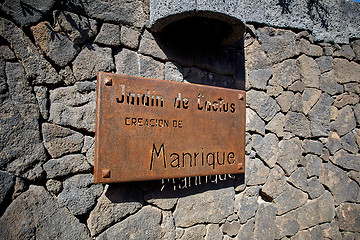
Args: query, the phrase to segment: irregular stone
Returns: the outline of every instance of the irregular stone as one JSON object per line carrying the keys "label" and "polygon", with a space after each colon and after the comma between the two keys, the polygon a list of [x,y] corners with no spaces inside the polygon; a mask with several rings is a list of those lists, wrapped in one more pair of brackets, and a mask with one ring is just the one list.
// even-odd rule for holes
{"label": "irregular stone", "polygon": [[291,107],[291,104],[294,100],[294,93],[290,91],[284,91],[281,95],[276,98],[276,100],[280,107],[282,112],[286,112],[285,113],[289,111]]}
{"label": "irregular stone", "polygon": [[309,119],[310,121],[311,129],[311,133],[313,137],[323,136],[327,137],[330,129],[330,116],[331,106],[333,102],[333,99],[327,94],[323,93],[320,97],[320,98],[317,102],[312,108],[308,114]]}
{"label": "irregular stone", "polygon": [[291,104],[290,111],[295,112],[297,112],[302,113],[303,111],[303,101],[302,97],[300,93],[296,93],[294,97],[294,99]]}
{"label": "irregular stone", "polygon": [[278,138],[284,136],[284,132],[285,116],[281,113],[277,113],[274,118],[265,126],[265,129],[270,131],[276,134]]}
{"label": "irregular stone", "polygon": [[[358,153],[360,144],[360,130],[357,130],[355,129],[350,132],[342,137],[341,138],[341,144],[343,148],[344,149],[354,154]],[[358,140],[358,144],[357,142]]]}
{"label": "irregular stone", "polygon": [[231,237],[235,237],[238,233],[241,225],[240,224],[238,221],[234,221],[230,222],[226,221],[222,227],[222,230],[224,234],[226,234]]}
{"label": "irregular stone", "polygon": [[284,128],[285,131],[289,131],[297,136],[304,137],[310,137],[311,135],[310,127],[310,123],[307,119],[302,113],[288,112],[285,117],[285,121]]}
{"label": "irregular stone", "polygon": [[284,190],[274,201],[277,215],[282,215],[287,212],[294,209],[298,208],[302,206],[307,202],[308,198],[307,194],[298,189],[295,188],[288,184],[286,184]]}
{"label": "irregular stone", "polygon": [[325,189],[322,184],[321,185],[317,177],[314,177],[308,180],[308,186],[307,191],[310,197],[310,199],[314,199],[317,198],[322,195],[325,191]]}
{"label": "irregular stone", "polygon": [[95,128],[95,103],[96,95],[95,91],[83,91],[79,92],[79,89],[75,86],[71,86],[69,87],[63,87],[54,89],[50,91],[50,115],[49,120],[57,124],[65,127],[70,126],[77,129],[85,130],[89,132],[94,132]]}
{"label": "irregular stone", "polygon": [[88,162],[91,166],[94,166],[94,159],[95,151],[94,153],[95,144],[92,144],[88,151],[86,153],[86,158]]}
{"label": "irregular stone", "polygon": [[321,95],[321,90],[310,88],[305,88],[304,92],[302,94],[303,107],[302,110],[305,115],[307,115],[316,102],[317,102]]}
{"label": "irregular stone", "polygon": [[296,234],[299,231],[300,227],[298,222],[297,219],[293,218],[296,214],[297,217],[297,213],[293,211],[290,212],[281,216],[276,216],[276,219],[275,224],[278,228],[277,234],[277,238],[285,239],[283,238],[286,236],[292,236]]}
{"label": "irregular stone", "polygon": [[292,172],[296,170],[297,169],[297,165],[301,158],[303,151],[301,144],[301,141],[297,138],[292,138],[294,139],[286,140],[281,140],[279,143],[279,153],[277,162],[282,168],[287,176],[290,176]]}
{"label": "irregular stone", "polygon": [[331,154],[333,154],[338,150],[341,148],[341,144],[339,135],[335,132],[331,132],[329,135],[327,143],[327,147]]}
{"label": "irregular stone", "polygon": [[236,194],[235,203],[237,204],[238,208],[237,214],[239,218],[240,223],[246,223],[250,218],[254,217],[256,212],[258,209],[259,204],[257,200],[259,196],[259,192],[260,188],[256,186],[254,187],[250,187],[246,188],[246,190],[241,193],[237,195]]}
{"label": "irregular stone", "polygon": [[353,107],[356,120],[358,125],[360,125],[360,103],[357,104],[357,105]]}
{"label": "irregular stone", "polygon": [[254,90],[250,90],[247,94],[247,103],[254,111],[258,113],[260,117],[266,121],[270,121],[276,114],[280,109],[279,105],[277,104],[275,100],[263,92]]}
{"label": "irregular stone", "polygon": [[157,188],[156,188],[151,191],[147,192],[144,196],[145,201],[151,204],[156,206],[161,209],[165,210],[169,210],[173,208],[176,204],[178,200],[178,191],[174,191],[173,189],[167,188],[162,191],[161,189]]}
{"label": "irregular stone", "polygon": [[356,40],[352,42],[351,45],[355,54],[355,59],[353,60],[360,60],[360,40]]}
{"label": "irregular stone", "polygon": [[246,55],[245,62],[245,66],[247,70],[247,71],[263,69],[268,69],[271,65],[270,66],[270,61],[258,41],[255,41],[255,42],[245,49],[245,57]]}
{"label": "irregular stone", "polygon": [[[182,227],[187,227],[202,223],[219,223],[223,219],[230,215],[234,210],[234,205],[233,205],[235,194],[233,186],[216,187],[216,189],[204,191],[205,186],[203,185],[196,189],[189,189],[184,195],[180,197],[178,203],[174,212],[175,226]],[[194,212],[198,214],[190,214]]]}
{"label": "irregular stone", "polygon": [[44,123],[42,126],[42,130],[45,148],[47,149],[52,158],[57,158],[69,153],[73,153],[77,152],[82,148],[84,139],[83,135],[75,131],[52,124]]}
{"label": "irregular stone", "polygon": [[246,81],[246,90],[248,90],[252,88],[256,89],[265,90],[268,81],[272,75],[272,71],[269,67],[268,69],[262,69],[250,71],[248,73]]}
{"label": "irregular stone", "polygon": [[348,60],[352,60],[355,56],[355,54],[351,47],[348,45],[343,45],[340,50],[334,52],[333,55],[335,57],[344,57],[348,59]]}
{"label": "irregular stone", "polygon": [[343,86],[337,83],[335,76],[335,72],[333,70],[322,74],[320,77],[320,89],[325,92],[331,95],[337,94],[342,92],[343,90]]}
{"label": "irregular stone", "polygon": [[171,211],[167,212],[166,211],[162,212],[162,220],[161,225],[162,231],[164,234],[163,238],[164,240],[168,240],[175,239],[176,235],[176,228],[175,228],[173,216]]}
{"label": "irregular stone", "polygon": [[299,68],[300,78],[301,80],[305,85],[307,87],[319,88],[319,83],[320,71],[318,66],[316,62],[311,58],[304,55],[301,55],[296,61],[297,67]]}
{"label": "irregular stone", "polygon": [[275,165],[275,166],[271,171],[266,182],[261,190],[264,194],[272,199],[274,199],[278,197],[284,190],[286,180],[285,177],[284,172],[279,166]]}
{"label": "irregular stone", "polygon": [[123,26],[121,27],[120,36],[120,41],[122,45],[131,49],[135,49],[137,48],[139,44],[139,40],[141,33],[137,30]]}
{"label": "irregular stone", "polygon": [[246,130],[256,132],[260,134],[265,135],[265,124],[263,120],[252,110],[250,108],[246,108]]}
{"label": "irregular stone", "polygon": [[136,52],[123,48],[125,49],[121,49],[121,51],[117,53],[115,53],[115,57],[116,73],[119,73],[127,75],[136,76],[140,76],[140,69],[139,56]]}
{"label": "irregular stone", "polygon": [[[299,168],[293,172],[288,180],[288,182],[289,182],[295,186],[297,188],[305,192],[308,190],[307,187],[308,183],[307,182],[307,175],[308,175],[306,170],[305,167],[301,167]],[[321,168],[321,165],[320,166]]]}
{"label": "irregular stone", "polygon": [[61,181],[55,180],[53,179],[51,179],[46,182],[46,189],[50,192],[56,195],[58,195],[63,189],[63,185]]}
{"label": "irregular stone", "polygon": [[94,206],[96,202],[96,198],[100,196],[104,187],[100,184],[93,184],[93,174],[79,174],[81,175],[76,175],[65,180],[64,184],[64,188],[62,192],[58,196],[58,200],[68,208],[73,215],[82,215],[86,213]]}
{"label": "irregular stone", "polygon": [[340,151],[336,152],[336,154],[332,157],[330,157],[330,159],[334,164],[342,167],[343,168],[350,170],[354,170],[360,172],[360,155],[350,154],[345,151],[341,149]]}
{"label": "irregular stone", "polygon": [[138,28],[142,28],[144,26],[146,17],[144,12],[143,5],[141,1],[131,0],[119,0],[106,2],[97,0],[78,0],[75,5],[73,2],[61,2],[60,5],[63,5],[71,11],[77,12],[84,15],[107,22],[114,22],[122,24],[134,26]]}
{"label": "irregular stone", "polygon": [[242,225],[239,231],[237,238],[239,240],[243,240],[254,239],[254,231],[255,221],[254,219],[250,219],[246,224]]}
{"label": "irregular stone", "polygon": [[71,40],[73,42],[76,44],[82,44],[92,37],[96,35],[98,31],[97,28],[97,21],[80,15],[65,11],[56,10],[53,13],[55,24],[55,31],[65,32]]}
{"label": "irregular stone", "polygon": [[76,81],[76,79],[70,67],[68,66],[64,67],[66,68],[60,70],[59,73],[59,74],[61,77],[63,81],[66,85],[71,85],[75,83]]}
{"label": "irregular stone", "polygon": [[335,106],[331,106],[330,120],[335,120],[337,117],[339,113],[339,111]]}
{"label": "irregular stone", "polygon": [[323,50],[320,46],[312,44],[310,44],[307,54],[309,56],[315,57],[319,57],[322,56],[323,52]]}
{"label": "irregular stone", "polygon": [[165,65],[165,75],[164,79],[167,80],[179,82],[183,82],[184,80],[183,68],[178,64],[170,62],[166,62]]}
{"label": "irregular stone", "polygon": [[334,220],[329,224],[325,224],[325,226],[322,226],[322,232],[324,237],[332,239],[340,239],[342,238],[341,234],[339,230],[339,225],[338,221]]}
{"label": "irregular stone", "polygon": [[254,158],[256,159],[251,159],[251,161],[247,161],[245,172],[245,175],[247,179],[247,185],[249,186],[263,184],[265,183],[268,175],[270,171],[268,167],[266,167],[260,159]]}
{"label": "irregular stone", "polygon": [[276,217],[275,213],[276,209],[272,204],[264,203],[260,205],[255,217],[254,233],[255,239],[275,239],[276,227],[273,223],[275,222]]}
{"label": "irregular stone", "polygon": [[5,45],[1,46],[0,47],[0,53],[3,58],[3,59],[8,60],[15,60],[16,58],[16,57],[14,53],[10,48],[9,46]]}
{"label": "irregular stone", "polygon": [[87,151],[91,148],[94,143],[94,138],[89,136],[85,136],[84,139],[84,143],[82,149],[81,148],[81,153],[85,154],[83,153],[89,152]]}
{"label": "irregular stone", "polygon": [[32,24],[37,22],[51,9],[55,2],[54,0],[46,1],[39,1],[31,0],[17,1],[5,0],[1,5],[1,10],[12,17],[21,27],[26,27]]}
{"label": "irregular stone", "polygon": [[99,71],[110,71],[115,69],[115,65],[114,65],[112,56],[112,52],[111,48],[102,48],[94,44],[87,44],[78,55],[73,62],[73,70],[75,78],[80,81],[91,79],[96,77]]}
{"label": "irregular stone", "polygon": [[39,45],[43,52],[56,64],[62,67],[66,66],[71,60],[75,58],[80,49],[77,45],[73,44],[70,40],[64,33],[56,32],[51,26],[49,22],[41,22],[35,26],[31,27],[31,30],[35,40],[36,44]]}
{"label": "irregular stone", "polygon": [[206,228],[206,233],[205,240],[221,240],[223,239],[223,235],[219,228],[218,224],[208,224]]}
{"label": "irregular stone", "polygon": [[359,101],[359,96],[357,94],[351,93],[353,94],[344,93],[338,96],[337,96],[334,102],[334,106],[338,108],[341,108],[347,105],[354,105],[358,103]]}
{"label": "irregular stone", "polygon": [[185,230],[184,234],[180,239],[184,240],[191,239],[204,239],[206,232],[206,230],[205,225],[195,225],[197,226],[190,227],[186,229]]}
{"label": "irregular stone", "polygon": [[270,27],[266,27],[258,29],[257,34],[262,45],[265,51],[273,63],[278,63],[285,59],[290,58],[296,55],[297,47],[295,43],[295,35],[292,31],[279,29],[275,29]]}
{"label": "irregular stone", "polygon": [[355,181],[360,185],[360,173],[355,171],[350,171],[348,174],[349,178]]}
{"label": "irregular stone", "polygon": [[360,226],[359,224],[360,218],[360,208],[359,204],[353,203],[342,203],[336,210],[337,219],[339,224],[339,228],[342,230],[346,231],[357,232],[357,234],[360,230]]}
{"label": "irregular stone", "polygon": [[[139,210],[143,204],[143,196],[142,192],[131,183],[124,183],[120,184],[113,184],[106,188],[104,192],[98,201],[95,207],[91,212],[87,222],[92,236],[97,234],[101,232],[113,224],[116,223]],[[146,222],[151,219],[149,219],[139,225],[134,223],[139,229]],[[126,231],[131,233],[130,229]],[[131,218],[134,218],[134,214]],[[142,211],[144,211],[145,207]],[[120,226],[122,225],[120,222]]]}
{"label": "irregular stone", "polygon": [[329,56],[324,56],[320,57],[316,59],[315,59],[318,65],[321,72],[322,73],[326,72],[331,70],[333,61],[333,58]]}
{"label": "irregular stone", "polygon": [[322,154],[323,146],[323,144],[321,142],[313,140],[305,139],[303,142],[304,153],[310,153],[315,154],[319,156]]}
{"label": "irregular stone", "polygon": [[351,95],[351,93],[355,93],[359,94],[360,92],[360,87],[358,83],[354,83],[355,82],[351,83],[348,83],[344,84],[344,86],[345,92],[349,92]]}
{"label": "irregular stone", "polygon": [[0,219],[1,228],[0,229],[1,236],[7,239],[86,239],[90,239],[88,231],[85,225],[79,222],[79,220],[72,215],[70,213],[66,208],[62,206],[42,187],[31,185],[29,190],[22,194],[12,202]]}
{"label": "irregular stone", "polygon": [[[161,239],[163,234],[160,227],[161,219],[161,212],[160,210],[150,206],[146,206],[140,210],[140,211],[124,220],[114,225],[99,235],[97,239],[102,240],[111,239],[115,239],[119,237],[126,239]],[[204,228],[204,236],[205,234],[205,225]]]}
{"label": "irregular stone", "polygon": [[339,113],[339,114],[335,121],[332,122],[330,126],[331,128],[331,130],[335,131],[341,136],[345,135],[346,134],[356,127],[356,121],[353,110],[352,109],[350,106],[346,106],[340,110]]}
{"label": "irregular stone", "polygon": [[20,28],[16,27],[13,23],[5,19],[0,18],[0,35],[10,43],[17,57],[21,62],[25,69],[27,78],[31,80],[35,84],[54,84],[59,83],[61,79],[54,68],[50,64],[43,56],[34,45],[31,41]]}
{"label": "irregular stone", "polygon": [[99,33],[95,39],[94,43],[110,46],[119,46],[120,44],[120,26],[115,24],[105,23],[103,23]]}
{"label": "irregular stone", "polygon": [[154,57],[154,58],[167,61],[168,59],[167,55],[164,52],[161,45],[160,47],[159,44],[157,41],[156,42],[154,36],[148,31],[146,30],[143,34],[141,39],[139,49],[139,53],[146,55],[148,55]]}
{"label": "irregular stone", "polygon": [[321,172],[322,162],[321,158],[317,156],[311,154],[307,154],[305,158],[306,165],[308,177],[317,176],[319,176]]}
{"label": "irregular stone", "polygon": [[290,92],[291,91],[296,92],[303,92],[305,88],[305,84],[301,81],[300,80],[295,82],[289,87]]}
{"label": "irregular stone", "polygon": [[39,107],[40,112],[43,119],[47,120],[49,116],[49,112],[48,108],[49,104],[48,99],[48,92],[46,87],[44,86],[35,86],[34,89],[35,94]]}
{"label": "irregular stone", "polygon": [[287,88],[288,87],[298,80],[300,80],[300,75],[299,70],[296,63],[296,60],[292,59],[290,59],[282,62],[273,66],[273,76],[269,82],[270,85],[275,85],[273,86],[279,85],[283,87],[283,88]]}
{"label": "irregular stone", "polygon": [[4,200],[8,194],[10,190],[14,185],[14,177],[10,174],[6,172],[2,171],[0,171],[0,206],[1,206]]}
{"label": "irregular stone", "polygon": [[46,160],[45,151],[40,137],[39,122],[39,113],[36,99],[28,82],[26,79],[24,69],[20,63],[6,63],[5,69],[8,89],[0,106],[0,124],[1,128],[0,141],[0,165],[1,169],[5,170],[17,176],[21,176],[30,180],[39,180],[43,175],[43,170],[40,165]]}
{"label": "irregular stone", "polygon": [[159,79],[164,79],[165,65],[162,63],[153,59],[153,58],[146,56],[141,55],[139,56],[140,72],[140,76],[143,77]]}
{"label": "irregular stone", "polygon": [[330,163],[323,164],[323,165],[319,181],[329,189],[334,197],[335,203],[339,204],[346,201],[355,202],[359,201],[360,197],[360,188],[358,184],[354,181],[349,178],[344,171]]}
{"label": "irregular stone", "polygon": [[335,72],[335,77],[338,83],[342,83],[355,82],[359,83],[360,81],[358,74],[360,71],[360,64],[354,62],[350,62],[346,59],[336,58],[335,60],[334,58],[333,68]]}
{"label": "irregular stone", "polygon": [[253,137],[253,146],[257,153],[264,162],[271,168],[273,168],[276,162],[277,158],[276,159],[278,148],[278,143],[279,141],[275,134],[269,133],[264,138],[259,135],[254,134]]}
{"label": "irregular stone", "polygon": [[25,192],[28,188],[28,186],[25,181],[21,178],[16,177],[15,182],[13,194],[12,199],[14,199],[18,197],[21,193]]}
{"label": "irregular stone", "polygon": [[283,93],[283,88],[280,86],[266,86],[266,92],[269,96],[276,97]]}
{"label": "irregular stone", "polygon": [[57,159],[52,159],[46,162],[43,166],[44,170],[46,171],[48,179],[49,178],[54,178],[68,175],[74,173],[83,173],[88,172],[91,170],[91,166],[87,163],[86,158],[81,154],[75,154],[71,155],[67,155]]}

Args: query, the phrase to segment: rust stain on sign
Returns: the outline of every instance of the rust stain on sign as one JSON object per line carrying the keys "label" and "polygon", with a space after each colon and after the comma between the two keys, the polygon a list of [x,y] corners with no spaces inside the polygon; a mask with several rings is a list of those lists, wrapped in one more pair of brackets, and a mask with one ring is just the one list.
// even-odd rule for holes
{"label": "rust stain on sign", "polygon": [[206,86],[135,77],[100,72],[98,76],[97,89],[95,146],[95,160],[94,175],[96,183],[102,183],[149,180],[182,177],[240,173],[244,172],[245,144],[245,91]]}

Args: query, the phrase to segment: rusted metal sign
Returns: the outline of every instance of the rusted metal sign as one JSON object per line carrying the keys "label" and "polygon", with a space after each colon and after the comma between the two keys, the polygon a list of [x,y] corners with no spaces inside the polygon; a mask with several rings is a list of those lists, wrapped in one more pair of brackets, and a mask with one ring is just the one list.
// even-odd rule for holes
{"label": "rusted metal sign", "polygon": [[182,177],[237,173],[244,172],[245,144],[245,91],[159,80],[105,73],[98,73],[96,117],[95,152],[95,165],[94,174],[96,183],[104,183],[147,180]]}

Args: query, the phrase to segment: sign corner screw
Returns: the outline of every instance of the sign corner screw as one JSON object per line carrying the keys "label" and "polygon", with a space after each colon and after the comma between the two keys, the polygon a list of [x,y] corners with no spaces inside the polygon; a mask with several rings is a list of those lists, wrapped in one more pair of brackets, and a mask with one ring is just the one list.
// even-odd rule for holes
{"label": "sign corner screw", "polygon": [[105,178],[110,178],[110,170],[108,169],[103,169],[102,172],[102,177]]}
{"label": "sign corner screw", "polygon": [[106,86],[111,86],[112,84],[112,79],[110,78],[105,78],[105,80],[104,81]]}

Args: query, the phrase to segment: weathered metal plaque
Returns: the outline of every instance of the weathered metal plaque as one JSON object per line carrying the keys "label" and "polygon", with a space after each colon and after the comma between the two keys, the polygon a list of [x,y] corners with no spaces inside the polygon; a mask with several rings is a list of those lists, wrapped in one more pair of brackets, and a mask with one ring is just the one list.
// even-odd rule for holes
{"label": "weathered metal plaque", "polygon": [[95,148],[95,165],[94,174],[96,183],[103,183],[133,181],[208,175],[244,173],[245,143],[245,91],[159,80],[105,73],[98,73],[97,94]]}

